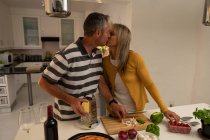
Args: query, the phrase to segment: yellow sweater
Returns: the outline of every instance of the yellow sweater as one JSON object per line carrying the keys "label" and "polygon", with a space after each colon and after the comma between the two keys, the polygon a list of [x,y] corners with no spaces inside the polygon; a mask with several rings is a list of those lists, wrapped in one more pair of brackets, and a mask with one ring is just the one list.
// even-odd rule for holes
{"label": "yellow sweater", "polygon": [[[147,69],[143,59],[141,56],[133,51],[130,51],[128,61],[125,72],[124,74],[119,72],[121,78],[127,88],[132,99],[135,105],[137,111],[140,111],[144,109],[145,105],[148,101],[148,100],[145,89],[146,88],[152,97],[156,102],[160,108],[162,113],[163,112],[164,112],[168,110],[168,109],[163,100],[156,86],[152,80]],[[104,78],[105,77],[107,83],[114,97],[115,81],[115,77],[117,72],[117,68],[113,65],[111,64],[110,60],[110,56],[106,56],[108,57],[103,58]]]}

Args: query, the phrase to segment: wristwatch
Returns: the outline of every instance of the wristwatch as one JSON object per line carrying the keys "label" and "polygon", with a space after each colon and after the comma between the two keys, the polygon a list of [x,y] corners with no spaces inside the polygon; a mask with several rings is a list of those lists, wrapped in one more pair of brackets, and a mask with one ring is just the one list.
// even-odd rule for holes
{"label": "wristwatch", "polygon": [[113,100],[109,101],[109,105],[112,105],[110,104],[114,103],[118,104],[116,100],[115,99],[111,99]]}

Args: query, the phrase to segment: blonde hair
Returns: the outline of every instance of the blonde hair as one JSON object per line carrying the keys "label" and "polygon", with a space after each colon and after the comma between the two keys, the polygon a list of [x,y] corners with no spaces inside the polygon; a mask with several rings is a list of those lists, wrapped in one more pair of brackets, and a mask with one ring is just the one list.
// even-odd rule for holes
{"label": "blonde hair", "polygon": [[116,57],[119,61],[118,68],[119,72],[125,72],[126,67],[128,59],[128,56],[130,48],[131,37],[131,33],[129,29],[129,28],[124,25],[120,24],[113,24],[113,30],[115,34],[116,35],[118,40],[116,53]]}

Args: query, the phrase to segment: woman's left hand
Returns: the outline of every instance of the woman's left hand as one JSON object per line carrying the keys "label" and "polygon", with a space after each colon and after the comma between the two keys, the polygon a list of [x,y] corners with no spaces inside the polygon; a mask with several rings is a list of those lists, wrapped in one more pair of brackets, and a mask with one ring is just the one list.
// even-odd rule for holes
{"label": "woman's left hand", "polygon": [[176,114],[176,113],[169,110],[165,112],[164,113],[165,117],[172,121],[175,120],[177,122],[181,121],[180,120],[180,116]]}

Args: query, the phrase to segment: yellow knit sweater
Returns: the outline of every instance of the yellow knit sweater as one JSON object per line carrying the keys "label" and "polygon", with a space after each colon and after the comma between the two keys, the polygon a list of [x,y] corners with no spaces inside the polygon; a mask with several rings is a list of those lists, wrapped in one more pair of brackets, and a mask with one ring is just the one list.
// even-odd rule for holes
{"label": "yellow knit sweater", "polygon": [[[164,112],[168,110],[168,109],[163,100],[156,86],[152,80],[147,69],[142,57],[138,54],[133,51],[130,51],[128,61],[125,72],[124,74],[119,72],[121,78],[125,85],[128,89],[130,95],[135,105],[136,109],[136,111],[139,111],[144,110],[145,105],[148,101],[148,100],[145,89],[145,87],[152,97],[156,102],[160,108],[162,113],[163,112]],[[110,56],[106,56],[108,57],[103,58],[104,78],[105,77],[107,83],[114,97],[115,81],[115,77],[117,72],[117,68],[113,65],[111,64],[110,60]]]}

